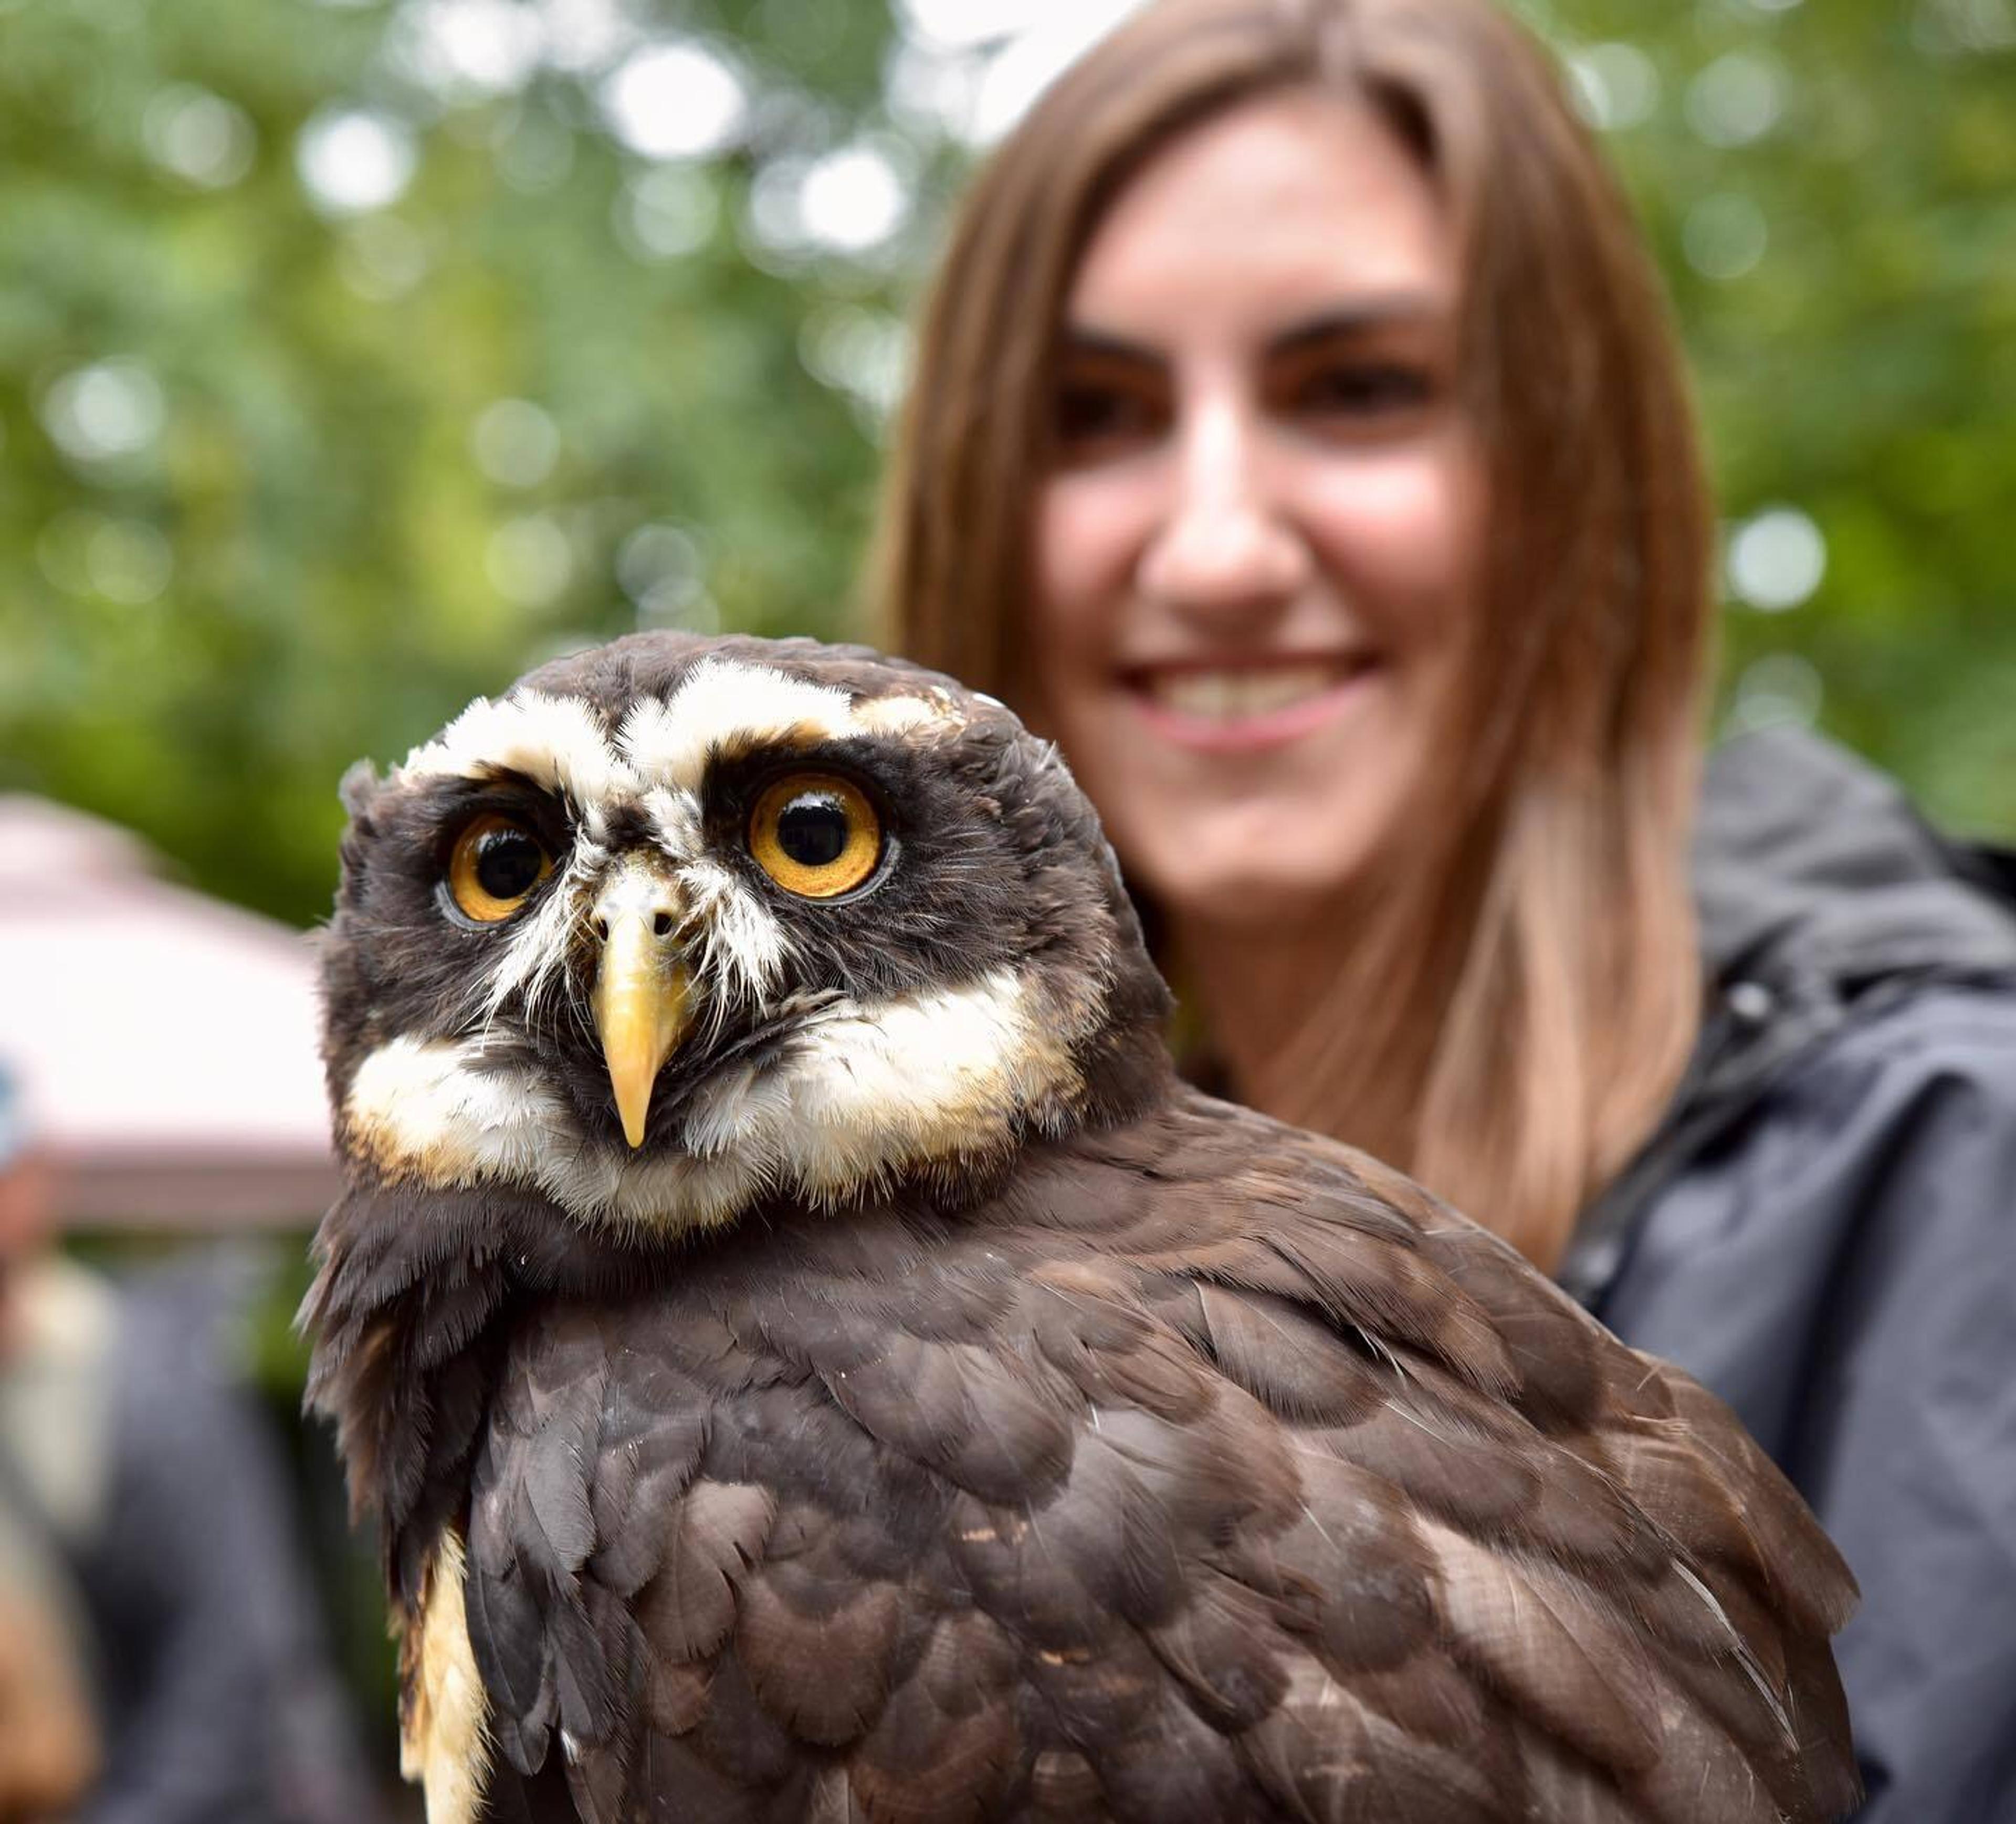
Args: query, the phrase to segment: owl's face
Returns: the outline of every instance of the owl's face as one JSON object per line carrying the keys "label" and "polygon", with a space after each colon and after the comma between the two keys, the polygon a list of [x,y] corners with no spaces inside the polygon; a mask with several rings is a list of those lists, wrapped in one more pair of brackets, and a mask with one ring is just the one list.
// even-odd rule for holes
{"label": "owl's face", "polygon": [[992,701],[855,648],[640,635],[535,671],[498,699],[479,700],[381,782],[362,768],[348,779],[344,880],[325,952],[326,1048],[339,1146],[355,1173],[445,1189],[497,1184],[540,1193],[579,1219],[669,1233],[725,1220],[768,1193],[833,1203],[919,1171],[952,1182],[1023,1139],[1121,1113],[1158,1070],[1163,996],[1094,816],[1053,754]]}

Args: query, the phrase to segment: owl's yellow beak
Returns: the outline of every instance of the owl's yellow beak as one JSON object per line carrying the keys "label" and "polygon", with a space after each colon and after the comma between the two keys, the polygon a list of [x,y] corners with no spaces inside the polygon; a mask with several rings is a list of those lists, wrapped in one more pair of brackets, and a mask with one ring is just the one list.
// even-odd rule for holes
{"label": "owl's yellow beak", "polygon": [[625,1138],[634,1149],[643,1142],[655,1078],[689,1024],[690,980],[681,963],[676,930],[680,915],[675,890],[657,871],[641,864],[622,870],[599,898],[591,921],[603,947],[591,1003]]}

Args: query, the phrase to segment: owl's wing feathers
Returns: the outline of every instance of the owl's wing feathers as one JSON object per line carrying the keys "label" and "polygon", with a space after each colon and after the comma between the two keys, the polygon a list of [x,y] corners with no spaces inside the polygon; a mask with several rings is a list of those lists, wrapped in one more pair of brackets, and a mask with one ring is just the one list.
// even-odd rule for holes
{"label": "owl's wing feathers", "polygon": [[1824,1642],[1853,1601],[1847,1572],[1792,1494],[1723,1408],[1684,1378],[1623,1348],[1492,1239],[1369,1161],[1198,1097],[1129,1128],[1034,1153],[992,1203],[951,1219],[908,1211],[746,1229],[646,1297],[571,1306],[517,1332],[477,1468],[470,1520],[466,1615],[506,1786],[557,1757],[585,1817],[1431,1820],[1809,1820],[1836,1816],[1854,1797],[1845,1721]]}

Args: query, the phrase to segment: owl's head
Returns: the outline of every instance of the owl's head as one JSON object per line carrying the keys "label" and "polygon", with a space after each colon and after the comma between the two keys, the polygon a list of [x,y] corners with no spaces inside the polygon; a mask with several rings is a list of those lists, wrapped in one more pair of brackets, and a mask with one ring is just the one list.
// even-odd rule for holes
{"label": "owl's head", "polygon": [[668,1234],[725,1221],[765,1196],[837,1203],[913,1175],[959,1185],[1028,1138],[1118,1118],[1161,1087],[1165,995],[1095,816],[1055,753],[993,700],[859,648],[662,634],[635,636],[535,671],[498,698],[480,700],[382,780],[362,765],[347,779],[343,882],[325,948],[326,1055],[339,1146],[355,1178],[449,1189],[502,1186],[538,1193],[584,1221]]}

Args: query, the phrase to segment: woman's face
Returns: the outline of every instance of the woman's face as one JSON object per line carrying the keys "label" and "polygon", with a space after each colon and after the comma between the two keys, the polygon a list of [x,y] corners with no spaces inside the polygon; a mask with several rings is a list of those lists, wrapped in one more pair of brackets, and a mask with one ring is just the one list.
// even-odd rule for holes
{"label": "woman's face", "polygon": [[1395,837],[1449,723],[1444,709],[1471,602],[1484,505],[1479,460],[1456,386],[1459,281],[1452,230],[1427,174],[1381,120],[1366,107],[1297,91],[1247,103],[1184,135],[1143,166],[1100,221],[1067,297],[1049,467],[1036,495],[1035,673],[1041,713],[1097,807],[1130,873],[1180,919],[1259,925],[1302,916],[1352,882]]}

